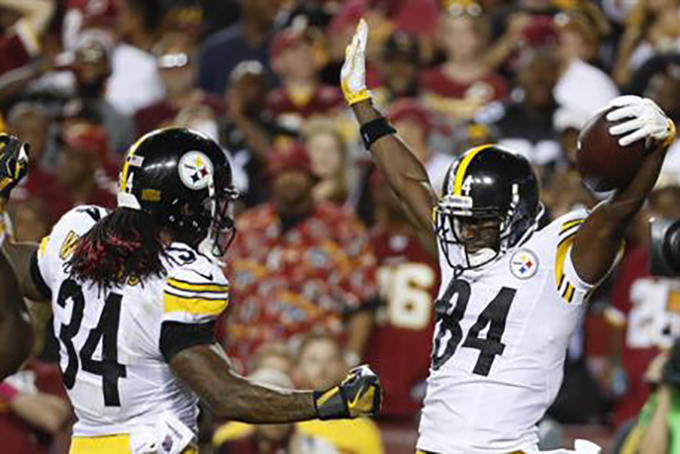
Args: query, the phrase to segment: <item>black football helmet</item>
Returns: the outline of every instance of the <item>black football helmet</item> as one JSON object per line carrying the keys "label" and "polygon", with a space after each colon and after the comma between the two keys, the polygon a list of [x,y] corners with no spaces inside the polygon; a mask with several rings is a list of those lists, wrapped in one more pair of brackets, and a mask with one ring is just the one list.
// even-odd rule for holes
{"label": "black football helmet", "polygon": [[[443,184],[442,195],[434,210],[434,220],[438,239],[442,250],[450,266],[465,269],[478,268],[498,258],[509,249],[519,244],[535,230],[537,223],[543,212],[543,208],[539,200],[539,190],[536,175],[527,159],[509,150],[494,144],[487,144],[470,149],[450,166]],[[469,252],[461,233],[461,223],[466,221],[462,218],[469,220],[496,220],[498,227],[498,237],[493,247],[486,247],[474,252]],[[452,265],[463,260],[468,266]],[[459,254],[458,258],[453,258],[455,253]]]}
{"label": "black football helmet", "polygon": [[235,233],[234,221],[230,213],[230,204],[239,197],[232,183],[232,172],[226,153],[216,142],[200,133],[184,128],[167,128],[150,132],[142,137],[129,149],[119,176],[118,206],[144,211],[152,215],[160,225],[171,228],[177,241],[185,242],[205,254],[209,253],[218,258],[223,256]]}

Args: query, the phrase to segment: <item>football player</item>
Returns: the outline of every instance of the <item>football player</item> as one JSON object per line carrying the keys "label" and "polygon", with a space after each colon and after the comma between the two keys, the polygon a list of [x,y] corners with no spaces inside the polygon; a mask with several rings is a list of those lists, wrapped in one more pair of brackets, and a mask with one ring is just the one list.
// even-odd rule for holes
{"label": "football player", "polygon": [[543,212],[536,177],[527,159],[491,143],[469,150],[450,166],[440,197],[436,197],[423,167],[372,104],[365,82],[365,48],[369,29],[362,19],[349,46],[341,75],[342,89],[361,126],[361,134],[376,163],[399,198],[422,240],[439,256],[442,282],[435,308],[437,316],[430,374],[416,448],[429,454],[537,452],[538,437],[537,424],[560,389],[566,347],[593,289],[604,279],[621,253],[623,236],[657,179],[668,146],[675,136],[674,125],[651,100],[628,96],[615,99],[608,117],[609,121],[625,120],[609,130],[623,147],[640,139],[650,142],[649,152],[632,182],[588,213],[584,210],[568,213],[538,231],[537,224]]}
{"label": "football player", "polygon": [[[32,348],[32,332],[29,314],[21,293],[17,277],[5,254],[0,251],[0,381],[17,371],[22,364],[27,358]],[[7,136],[0,136],[0,181],[0,211],[4,210],[4,201],[18,181],[25,175],[26,170],[21,166],[17,166],[17,160],[27,160],[27,147],[9,140]],[[5,225],[0,221],[0,247],[4,243],[6,236]],[[11,151],[6,149],[13,146]]]}
{"label": "football player", "polygon": [[[224,151],[213,140],[187,129],[173,128],[150,132],[130,148],[119,176],[118,208],[110,213],[97,206],[80,206],[64,215],[40,245],[6,243],[7,250],[26,294],[30,299],[50,299],[54,315],[54,331],[60,343],[60,365],[65,385],[78,418],[73,429],[71,453],[195,453],[197,402],[201,397],[218,417],[251,423],[284,423],[312,419],[349,418],[377,412],[381,398],[378,378],[365,366],[352,370],[342,384],[324,392],[290,391],[261,386],[233,373],[223,352],[213,341],[214,322],[229,304],[229,286],[218,263],[234,234],[230,206],[237,194],[232,185],[231,169]],[[20,146],[17,139],[4,137],[8,144],[0,153],[16,166],[0,167],[0,178],[10,178],[15,185],[27,160],[16,158]]]}

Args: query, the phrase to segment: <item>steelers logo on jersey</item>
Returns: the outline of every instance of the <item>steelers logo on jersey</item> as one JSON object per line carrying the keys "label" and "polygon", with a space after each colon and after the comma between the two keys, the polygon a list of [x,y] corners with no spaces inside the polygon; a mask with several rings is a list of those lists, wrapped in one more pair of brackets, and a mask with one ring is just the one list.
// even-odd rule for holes
{"label": "steelers logo on jersey", "polygon": [[209,158],[203,153],[199,151],[190,151],[182,156],[179,162],[179,167],[178,171],[182,182],[189,188],[193,190],[200,190],[206,188],[212,180],[213,174],[213,165]]}
{"label": "steelers logo on jersey", "polygon": [[538,269],[539,263],[538,258],[535,253],[527,249],[520,249],[513,254],[510,261],[510,270],[513,275],[514,276],[519,279],[528,279],[534,276]]}

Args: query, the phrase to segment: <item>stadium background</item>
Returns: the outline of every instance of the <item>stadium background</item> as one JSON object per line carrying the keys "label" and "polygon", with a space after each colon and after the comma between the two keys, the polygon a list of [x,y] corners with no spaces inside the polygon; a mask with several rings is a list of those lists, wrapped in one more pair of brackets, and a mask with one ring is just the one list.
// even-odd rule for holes
{"label": "stadium background", "polygon": [[[472,145],[495,140],[525,154],[537,168],[549,219],[597,200],[581,186],[574,164],[577,130],[618,93],[652,97],[676,123],[680,120],[680,3],[676,0],[489,0],[483,1],[403,0],[0,0],[0,108],[3,129],[32,144],[30,175],[14,193],[11,212],[16,240],[39,241],[61,214],[80,203],[115,207],[115,177],[123,154],[139,135],[164,125],[194,127],[218,140],[230,153],[236,185],[244,195],[237,208],[238,237],[227,255],[225,271],[232,281],[232,301],[217,335],[241,372],[278,385],[327,386],[343,374],[346,367],[365,359],[379,372],[386,389],[386,413],[373,424],[286,428],[257,436],[274,440],[269,447],[290,443],[290,452],[305,452],[289,436],[326,439],[338,453],[413,453],[419,404],[424,392],[434,318],[432,302],[438,285],[437,268],[423,252],[358,139],[356,124],[339,91],[338,77],[346,45],[360,16],[369,21],[368,76],[376,104],[386,113],[425,166],[437,189],[451,160]],[[597,441],[611,449],[626,423],[636,418],[655,379],[654,359],[680,334],[680,281],[649,276],[647,222],[651,216],[680,217],[680,144],[672,147],[658,185],[629,236],[625,259],[594,298],[569,351],[563,388],[544,425],[546,446],[567,445],[576,435]],[[65,453],[71,417],[55,367],[56,347],[45,305],[32,305],[36,323],[49,327],[27,368],[1,385],[34,399],[28,411],[18,411],[0,398],[0,453]],[[201,436],[204,451],[247,452],[239,443],[254,429],[217,422],[204,411]]]}

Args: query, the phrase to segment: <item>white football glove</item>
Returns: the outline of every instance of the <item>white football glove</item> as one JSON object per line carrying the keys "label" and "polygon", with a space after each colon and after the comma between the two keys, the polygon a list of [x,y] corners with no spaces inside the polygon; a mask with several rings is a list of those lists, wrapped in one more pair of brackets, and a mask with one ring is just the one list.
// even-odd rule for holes
{"label": "white football glove", "polygon": [[626,119],[627,120],[609,129],[611,135],[619,137],[618,144],[625,147],[643,138],[646,142],[660,142],[664,145],[670,145],[675,139],[675,127],[673,123],[656,103],[650,99],[631,95],[617,97],[610,102],[607,108],[615,108],[607,114],[606,119],[613,122]]}
{"label": "white football glove", "polygon": [[356,31],[350,44],[346,47],[345,54],[345,61],[341,70],[341,88],[346,101],[350,105],[372,98],[366,86],[366,76],[365,53],[368,36],[368,23],[362,18],[357,26]]}

